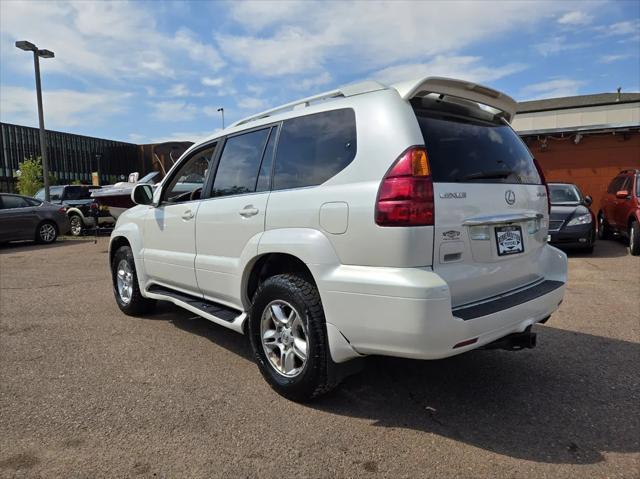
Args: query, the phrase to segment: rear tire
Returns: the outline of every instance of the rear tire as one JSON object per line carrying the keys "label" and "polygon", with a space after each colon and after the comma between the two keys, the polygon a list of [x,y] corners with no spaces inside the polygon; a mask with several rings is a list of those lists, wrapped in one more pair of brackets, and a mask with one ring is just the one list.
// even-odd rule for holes
{"label": "rear tire", "polygon": [[82,218],[77,214],[71,214],[69,216],[70,228],[70,232],[72,236],[79,236],[82,234],[83,224]]}
{"label": "rear tire", "polygon": [[50,244],[56,241],[58,234],[58,230],[57,226],[54,222],[48,221],[44,221],[37,226],[35,238],[36,242],[43,244]]}
{"label": "rear tire", "polygon": [[598,216],[598,238],[602,240],[610,239],[612,237],[611,230],[604,216],[604,213],[601,211]]}
{"label": "rear tire", "polygon": [[636,256],[640,256],[640,227],[637,221],[633,220],[631,223],[629,230],[629,251],[631,255]]}
{"label": "rear tire", "polygon": [[121,311],[128,315],[135,316],[141,315],[152,311],[155,307],[156,301],[142,296],[139,286],[132,249],[128,246],[122,246],[114,254],[111,266],[112,272],[113,290],[116,301]]}
{"label": "rear tire", "polygon": [[[261,284],[254,296],[249,319],[249,334],[254,357],[261,373],[270,386],[281,395],[291,400],[302,402],[310,400],[328,392],[338,384],[336,365],[330,357],[324,314],[319,294],[316,286],[306,279],[292,274],[283,274],[270,277]],[[305,346],[299,348],[298,343]]]}

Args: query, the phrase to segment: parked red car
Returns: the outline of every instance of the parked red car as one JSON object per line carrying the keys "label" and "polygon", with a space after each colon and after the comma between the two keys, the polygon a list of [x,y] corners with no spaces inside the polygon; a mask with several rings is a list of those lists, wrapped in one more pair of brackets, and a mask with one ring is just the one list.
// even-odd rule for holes
{"label": "parked red car", "polygon": [[632,255],[640,255],[640,170],[636,169],[622,170],[611,182],[602,198],[598,215],[598,233],[600,240],[609,238],[615,233],[627,237],[629,241],[629,250]]}

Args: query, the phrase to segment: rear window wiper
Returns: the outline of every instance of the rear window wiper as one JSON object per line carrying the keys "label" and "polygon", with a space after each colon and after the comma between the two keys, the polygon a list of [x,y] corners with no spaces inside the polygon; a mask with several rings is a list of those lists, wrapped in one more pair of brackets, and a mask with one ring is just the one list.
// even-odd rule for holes
{"label": "rear window wiper", "polygon": [[466,181],[478,179],[503,179],[515,174],[515,171],[505,170],[494,170],[492,171],[481,171],[473,173],[457,179],[457,181]]}

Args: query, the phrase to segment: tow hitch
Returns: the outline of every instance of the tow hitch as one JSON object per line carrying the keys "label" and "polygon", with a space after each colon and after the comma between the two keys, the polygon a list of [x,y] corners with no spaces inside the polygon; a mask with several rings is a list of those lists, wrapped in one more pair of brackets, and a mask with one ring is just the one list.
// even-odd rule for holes
{"label": "tow hitch", "polygon": [[526,348],[529,349],[536,347],[536,333],[531,332],[531,326],[530,326],[520,333],[514,333],[497,340],[482,347],[481,349],[502,349],[512,351],[518,351]]}

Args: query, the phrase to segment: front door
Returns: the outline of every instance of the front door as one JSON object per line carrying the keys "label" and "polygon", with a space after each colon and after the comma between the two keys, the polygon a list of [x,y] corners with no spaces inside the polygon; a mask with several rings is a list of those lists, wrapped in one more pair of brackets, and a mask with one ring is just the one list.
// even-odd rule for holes
{"label": "front door", "polygon": [[196,272],[198,284],[205,298],[242,308],[241,295],[241,279],[244,259],[256,256],[260,236],[264,230],[265,216],[270,186],[270,174],[277,129],[267,127],[227,138],[222,151],[209,198],[202,201],[197,214],[196,239]]}
{"label": "front door", "polygon": [[200,204],[200,195],[210,170],[215,145],[209,145],[204,149],[198,150],[181,162],[176,171],[171,173],[163,187],[158,206],[150,208],[145,218],[143,260],[146,273],[152,282],[195,295],[200,295],[194,268],[196,248],[195,241],[195,220]]}
{"label": "front door", "polygon": [[0,195],[0,241],[7,241],[23,239],[31,239],[35,238],[36,230],[39,220],[36,210],[35,200],[27,199],[17,195],[8,195]]}

